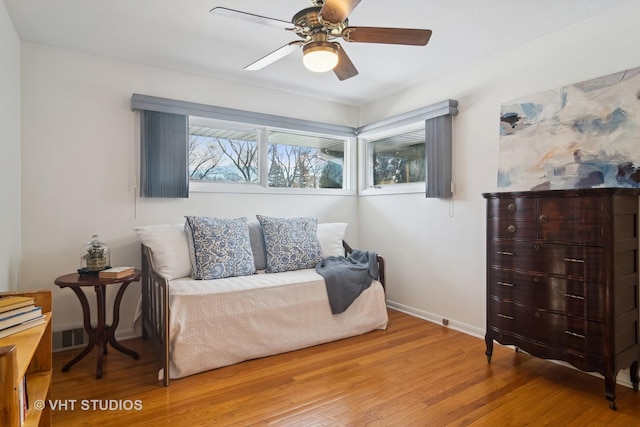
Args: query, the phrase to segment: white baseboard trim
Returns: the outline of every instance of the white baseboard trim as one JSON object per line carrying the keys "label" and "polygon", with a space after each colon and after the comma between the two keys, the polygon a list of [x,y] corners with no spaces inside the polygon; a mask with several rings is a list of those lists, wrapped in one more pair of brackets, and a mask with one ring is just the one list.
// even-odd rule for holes
{"label": "white baseboard trim", "polygon": [[478,338],[484,339],[485,331],[484,329],[463,323],[452,319],[448,319],[442,316],[431,313],[398,303],[393,301],[387,300],[387,306],[393,309],[440,325],[444,327],[450,328]]}
{"label": "white baseboard trim", "polygon": [[124,330],[117,330],[115,334],[118,341],[132,339],[132,338],[136,338],[141,336],[141,334],[137,332],[132,328]]}
{"label": "white baseboard trim", "polygon": [[[446,326],[443,321],[445,317],[421,310],[395,302],[387,300],[387,306],[393,309],[430,322],[438,324],[444,327],[450,328],[474,337],[484,339],[485,333],[485,329],[475,327],[464,323],[449,319]],[[629,388],[633,388],[630,377],[630,373],[629,369],[625,369],[618,372],[616,382],[621,385],[625,386]],[[555,363],[577,370],[579,370],[567,362],[552,360],[548,361]],[[584,372],[594,376],[604,379],[601,374],[592,372]],[[515,346],[505,346],[513,348]],[[484,357],[484,355],[479,355],[479,357]],[[520,349],[519,351],[524,351]]]}

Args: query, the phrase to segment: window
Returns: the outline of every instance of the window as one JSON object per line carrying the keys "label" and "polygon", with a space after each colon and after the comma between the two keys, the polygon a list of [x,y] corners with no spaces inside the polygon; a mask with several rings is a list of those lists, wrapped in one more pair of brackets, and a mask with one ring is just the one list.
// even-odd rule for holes
{"label": "window", "polygon": [[425,136],[424,127],[414,130],[376,140],[370,141],[371,165],[373,173],[373,186],[382,185],[424,182],[425,178]]}
{"label": "window", "polygon": [[344,178],[345,140],[319,136],[305,135],[279,131],[268,131],[268,154],[267,158],[268,176],[268,187],[301,188],[324,188],[343,189]]}
{"label": "window", "polygon": [[[256,192],[320,194],[354,194],[357,169],[361,194],[381,194],[426,191],[427,197],[451,197],[451,117],[457,113],[457,101],[447,100],[404,114],[356,128],[137,94],[132,95],[131,108],[140,112],[141,149],[140,154],[140,196],[145,197],[187,197],[190,191],[213,192]],[[356,136],[363,144],[356,163]]]}
{"label": "window", "polygon": [[423,108],[359,128],[357,132],[362,149],[359,158],[359,193],[363,195],[374,195],[424,192],[426,197],[433,198],[451,197],[452,179],[451,181],[452,116],[457,114],[457,101],[447,100]]}
{"label": "window", "polygon": [[258,171],[258,145],[259,135],[257,129],[234,129],[230,126],[217,125],[213,120],[195,117],[189,117],[188,157],[189,163],[189,181],[206,181],[234,183],[257,183],[259,178]]}
{"label": "window", "polygon": [[265,126],[246,126],[207,118],[189,116],[189,144],[188,149],[189,179],[192,184],[191,189],[197,191],[219,191],[225,189],[218,184],[230,184],[225,188],[241,190],[236,184],[252,184],[253,191],[259,191],[259,187],[274,189],[322,189],[345,190],[349,189],[345,167],[350,139],[296,131],[276,129]]}
{"label": "window", "polygon": [[365,138],[361,138],[364,150],[361,160],[363,165],[361,176],[361,193],[366,194],[408,193],[423,192],[425,187],[425,133],[424,122],[418,122],[380,133],[369,134]]}

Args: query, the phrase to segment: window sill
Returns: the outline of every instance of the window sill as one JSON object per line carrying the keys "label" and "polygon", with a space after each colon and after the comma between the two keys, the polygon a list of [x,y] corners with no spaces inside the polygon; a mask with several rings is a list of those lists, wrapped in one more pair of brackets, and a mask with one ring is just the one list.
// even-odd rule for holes
{"label": "window sill", "polygon": [[353,190],[333,189],[301,188],[268,188],[258,184],[242,183],[222,183],[190,182],[189,193],[212,193],[245,194],[274,194],[297,195],[330,196],[353,196],[357,193]]}
{"label": "window sill", "polygon": [[426,190],[425,183],[421,182],[423,183],[407,184],[385,185],[381,186],[369,187],[364,189],[360,189],[359,196],[374,196],[383,195],[406,194],[425,194]]}

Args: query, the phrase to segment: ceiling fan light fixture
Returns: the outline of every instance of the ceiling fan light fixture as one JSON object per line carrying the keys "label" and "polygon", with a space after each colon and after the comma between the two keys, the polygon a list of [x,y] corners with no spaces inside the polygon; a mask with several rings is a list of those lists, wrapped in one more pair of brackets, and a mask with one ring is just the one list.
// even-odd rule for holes
{"label": "ceiling fan light fixture", "polygon": [[308,70],[320,73],[332,70],[338,63],[338,53],[336,48],[333,43],[321,41],[317,41],[306,44],[303,48],[303,63]]}

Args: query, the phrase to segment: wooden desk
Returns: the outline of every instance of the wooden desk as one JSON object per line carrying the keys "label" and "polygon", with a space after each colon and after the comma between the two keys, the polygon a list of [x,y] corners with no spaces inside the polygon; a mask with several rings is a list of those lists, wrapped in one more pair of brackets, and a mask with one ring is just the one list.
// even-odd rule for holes
{"label": "wooden desk", "polygon": [[[115,332],[119,322],[119,310],[123,294],[130,283],[141,279],[141,270],[135,270],[134,274],[125,277],[114,279],[104,279],[91,275],[81,276],[77,273],[70,274],[58,277],[54,283],[61,288],[69,287],[76,294],[82,306],[84,321],[84,328],[89,337],[89,343],[83,351],[63,367],[62,371],[66,372],[76,363],[90,353],[94,346],[98,346],[98,354],[96,372],[96,378],[102,378],[102,373],[103,358],[107,351],[108,342],[117,350],[129,355],[137,360],[140,356],[136,352],[125,347],[118,343],[115,337]],[[112,325],[106,325],[105,319],[106,307],[106,286],[120,285],[114,302],[113,313],[113,321]],[[93,286],[96,292],[97,304],[97,325],[94,329],[91,323],[91,314],[87,298],[81,287]]]}

